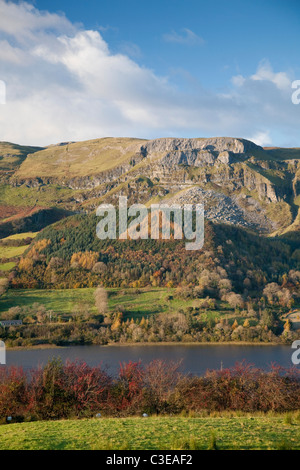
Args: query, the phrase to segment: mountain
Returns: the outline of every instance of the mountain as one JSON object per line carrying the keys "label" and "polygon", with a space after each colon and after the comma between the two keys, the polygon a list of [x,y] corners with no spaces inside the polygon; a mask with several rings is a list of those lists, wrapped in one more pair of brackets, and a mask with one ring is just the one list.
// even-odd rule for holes
{"label": "mountain", "polygon": [[[1,308],[5,315],[24,319],[24,325],[5,333],[12,346],[47,343],[60,344],[107,344],[111,342],[144,341],[255,341],[290,343],[299,337],[286,316],[292,313],[297,316],[300,303],[300,211],[300,149],[263,148],[245,139],[220,137],[195,139],[163,138],[149,141],[125,138],[107,138],[77,143],[68,142],[42,148],[24,147],[7,144],[1,145],[3,169],[0,175],[0,246]],[[203,250],[186,251],[185,240],[99,240],[95,234],[99,219],[94,210],[103,202],[118,205],[120,195],[126,195],[131,203],[145,203],[148,207],[153,203],[204,203],[206,218]],[[62,318],[60,306],[48,311],[47,294],[54,289],[72,289],[68,295],[81,300],[67,318]],[[115,308],[92,317],[89,305],[95,301],[91,289],[100,285],[110,290],[110,300],[116,302]],[[145,312],[140,295],[152,291],[153,300],[147,302],[155,319],[151,324],[144,318]],[[29,307],[19,289],[38,289],[38,294],[32,293]],[[83,293],[75,294],[78,288],[88,288],[89,306],[84,304]],[[12,308],[7,308],[16,293],[22,299]],[[120,294],[126,299],[126,305],[117,305]],[[133,319],[134,306],[138,305],[137,324]],[[171,232],[176,226],[175,217],[171,224]],[[56,291],[52,298],[57,299],[60,294]],[[139,337],[132,333],[138,328]],[[37,304],[43,297],[43,305]]]}
{"label": "mountain", "polygon": [[263,148],[246,139],[225,137],[188,139],[174,138],[163,138],[151,140],[124,138],[105,138],[82,142],[70,142],[49,146],[45,148],[25,147],[0,142],[0,235],[2,225],[12,218],[24,217],[24,212],[41,211],[55,207],[67,212],[91,212],[102,202],[117,203],[119,195],[127,195],[130,202],[141,202],[149,205],[153,202],[204,203],[206,218],[214,222],[221,222],[250,229],[260,233],[278,235],[300,231],[300,149]]}

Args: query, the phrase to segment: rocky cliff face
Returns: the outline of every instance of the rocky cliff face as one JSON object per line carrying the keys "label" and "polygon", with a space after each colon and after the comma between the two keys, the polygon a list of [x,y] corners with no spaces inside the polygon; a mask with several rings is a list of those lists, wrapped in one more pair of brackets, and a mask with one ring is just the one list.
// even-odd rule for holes
{"label": "rocky cliff face", "polygon": [[[139,146],[135,144],[135,151],[128,159],[121,162],[117,161],[115,166],[108,170],[97,171],[97,162],[91,167],[90,174],[77,175],[72,173],[72,163],[68,165],[68,171],[61,173],[56,169],[62,164],[64,156],[54,159],[49,152],[50,146],[47,150],[48,154],[49,168],[45,176],[45,171],[37,165],[34,176],[28,175],[28,170],[24,171],[22,165],[18,172],[11,179],[11,184],[18,186],[24,184],[30,187],[34,187],[44,184],[60,184],[76,190],[94,188],[101,184],[111,182],[118,179],[129,172],[134,173],[133,169],[142,162],[141,171],[145,173],[149,172],[151,176],[160,178],[165,181],[178,176],[174,173],[179,173],[179,178],[188,183],[188,178],[182,170],[182,166],[201,168],[219,167],[220,173],[224,171],[222,167],[247,160],[253,153],[264,150],[251,142],[243,139],[229,138],[221,138],[195,139],[163,138],[149,141]],[[82,155],[83,167],[86,158],[90,163],[91,157],[90,148],[87,144]],[[72,162],[72,151],[69,147],[67,159]],[[113,152],[114,146],[110,145],[109,150]],[[116,152],[120,152],[120,148],[116,146]],[[78,157],[74,149],[74,158]],[[35,159],[39,160],[39,153]],[[106,156],[110,159],[111,155]]]}
{"label": "rocky cliff face", "polygon": [[243,139],[224,137],[217,137],[213,138],[190,139],[178,138],[162,138],[149,141],[140,148],[148,155],[173,152],[176,151],[210,151],[218,153],[225,151],[231,152],[234,154],[251,154],[255,150],[259,149],[262,150],[262,148],[247,140]]}
{"label": "rocky cliff face", "polygon": [[228,164],[245,159],[256,151],[262,149],[249,141],[241,139],[221,137],[223,138],[193,139],[180,139],[172,138],[158,139],[148,142],[141,147],[141,153],[151,160],[155,160],[158,165],[174,168],[177,165],[189,165],[199,167],[203,165]]}
{"label": "rocky cliff face", "polygon": [[[10,186],[34,188],[37,192],[37,203],[39,189],[47,190],[47,186],[54,185],[74,191],[74,195],[62,203],[59,198],[53,203],[77,210],[92,210],[101,202],[116,199],[119,194],[127,194],[132,202],[147,202],[154,198],[166,201],[180,193],[179,201],[192,202],[203,201],[207,208],[207,214],[211,219],[271,232],[281,225],[288,225],[297,212],[293,209],[294,199],[300,194],[300,157],[285,159],[284,149],[280,149],[279,155],[266,150],[245,139],[224,137],[190,139],[176,138],[163,138],[147,141],[132,139],[99,139],[95,141],[79,143],[69,143],[63,146],[53,146],[29,156],[30,161],[25,160],[10,178]],[[287,151],[289,156],[297,156],[295,152]],[[277,204],[278,211],[268,210]]]}

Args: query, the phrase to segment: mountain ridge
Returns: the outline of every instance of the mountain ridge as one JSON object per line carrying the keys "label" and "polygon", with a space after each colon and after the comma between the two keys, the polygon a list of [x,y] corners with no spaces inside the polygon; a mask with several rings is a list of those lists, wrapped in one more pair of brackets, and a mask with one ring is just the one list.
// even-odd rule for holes
{"label": "mountain ridge", "polygon": [[[152,202],[178,200],[186,203],[205,202],[207,216],[209,220],[243,226],[261,232],[279,235],[289,230],[298,231],[300,215],[300,149],[264,148],[246,139],[233,137],[189,138],[161,138],[150,140],[143,139],[106,137],[82,142],[64,142],[43,148],[25,147],[0,142],[0,218],[5,219],[4,215],[8,212],[8,202],[17,201],[27,207],[37,206],[41,208],[57,207],[69,211],[80,212],[93,211],[102,202],[116,203],[118,196],[126,195],[130,201],[148,204]],[[20,154],[8,170],[3,167],[9,155],[13,156],[14,152]]]}

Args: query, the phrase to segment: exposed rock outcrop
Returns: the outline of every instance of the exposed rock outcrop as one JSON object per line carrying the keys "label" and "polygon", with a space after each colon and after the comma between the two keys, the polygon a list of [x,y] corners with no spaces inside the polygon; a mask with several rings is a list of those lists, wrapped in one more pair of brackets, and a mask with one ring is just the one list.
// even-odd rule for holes
{"label": "exposed rock outcrop", "polygon": [[[287,159],[283,149],[266,150],[250,141],[241,138],[221,137],[212,138],[161,138],[147,141],[139,139],[119,138],[108,138],[78,143],[63,143],[29,155],[11,176],[5,175],[9,184],[16,187],[24,185],[35,190],[38,203],[39,198],[39,188],[43,186],[41,193],[47,191],[47,186],[69,188],[70,192],[62,201],[58,191],[54,205],[73,210],[92,210],[102,201],[117,198],[119,194],[127,195],[130,201],[145,203],[153,198],[161,199],[167,196],[189,188],[197,186],[195,190],[186,192],[184,198],[186,202],[192,201],[196,196],[208,202],[209,198],[214,204],[206,215],[213,220],[222,220],[228,223],[270,231],[276,228],[266,213],[277,216],[272,205],[269,213],[266,208],[272,204],[288,204],[294,219],[296,211],[293,206],[294,200],[300,193],[300,162],[296,149],[287,149],[287,156],[296,157]],[[146,180],[152,184],[143,185],[140,180]],[[242,197],[249,198],[243,201]]]}

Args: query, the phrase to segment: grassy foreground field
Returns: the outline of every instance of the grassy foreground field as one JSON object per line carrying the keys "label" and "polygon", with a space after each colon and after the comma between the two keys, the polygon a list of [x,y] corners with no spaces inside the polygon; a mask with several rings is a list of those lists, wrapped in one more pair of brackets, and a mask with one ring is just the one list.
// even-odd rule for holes
{"label": "grassy foreground field", "polygon": [[0,450],[137,450],[178,450],[217,449],[221,450],[240,449],[262,449],[269,450],[300,449],[300,426],[299,415],[286,415],[284,416],[223,416],[198,418],[170,417],[131,418],[117,419],[113,418],[42,422],[33,422],[0,426]]}

